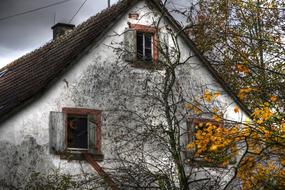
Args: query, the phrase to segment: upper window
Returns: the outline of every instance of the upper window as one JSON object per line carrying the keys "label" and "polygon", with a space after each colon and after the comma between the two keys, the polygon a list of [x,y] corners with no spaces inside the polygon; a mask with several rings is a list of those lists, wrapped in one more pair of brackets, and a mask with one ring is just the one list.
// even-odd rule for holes
{"label": "upper window", "polygon": [[130,24],[128,29],[124,33],[124,59],[129,62],[133,63],[136,65],[140,64],[142,66],[150,65],[155,65],[159,64],[163,61],[166,59],[163,59],[167,53],[162,54],[161,52],[167,50],[168,44],[168,35],[165,33],[158,32],[158,29],[154,27],[137,24]]}
{"label": "upper window", "polygon": [[153,56],[152,54],[153,50],[152,43],[153,43],[152,41],[153,37],[151,36],[155,35],[151,33],[141,32],[138,31],[136,37],[137,35],[137,59],[139,60],[152,61]]}
{"label": "upper window", "polygon": [[99,160],[103,159],[101,149],[101,111],[89,109],[79,108],[63,108],[63,112],[50,112],[50,137],[51,151],[60,154],[63,158],[67,157],[72,159],[72,157],[77,158],[82,153],[89,153],[95,156]]}

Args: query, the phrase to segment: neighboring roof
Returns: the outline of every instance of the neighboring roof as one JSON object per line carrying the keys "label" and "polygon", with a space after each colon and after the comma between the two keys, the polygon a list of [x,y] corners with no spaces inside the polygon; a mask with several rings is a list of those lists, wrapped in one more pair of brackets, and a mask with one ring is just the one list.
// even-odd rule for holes
{"label": "neighboring roof", "polygon": [[[0,120],[6,117],[14,111],[30,102],[39,94],[48,87],[50,83],[60,76],[63,72],[84,50],[92,45],[111,23],[113,23],[139,0],[121,0],[116,4],[92,17],[77,27],[71,32],[59,38],[48,43],[42,47],[22,57],[1,69],[0,70]],[[228,86],[218,75],[209,62],[203,57],[194,44],[184,33],[183,35],[188,44],[207,67],[213,75],[221,84],[224,88],[244,110],[247,110],[245,106],[237,99]],[[162,7],[158,0],[148,0],[156,5],[159,10],[165,13],[167,17],[177,29],[181,29],[179,25],[171,15],[164,9]]]}

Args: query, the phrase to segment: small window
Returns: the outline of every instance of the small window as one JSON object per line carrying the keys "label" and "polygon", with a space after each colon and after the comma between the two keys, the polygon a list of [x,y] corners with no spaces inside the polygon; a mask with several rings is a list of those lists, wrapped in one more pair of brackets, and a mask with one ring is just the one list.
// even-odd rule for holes
{"label": "small window", "polygon": [[161,62],[165,61],[161,55],[159,48],[159,41],[161,37],[163,44],[160,49],[166,50],[164,47],[168,47],[168,36],[166,33],[162,33],[155,27],[137,24],[130,24],[128,28],[124,31],[124,49],[123,47],[124,52],[123,56],[125,61],[132,63],[132,66],[142,68],[157,68],[161,67]]}
{"label": "small window", "polygon": [[152,53],[152,38],[153,34],[152,33],[138,32],[137,33],[137,59],[140,60],[148,61],[152,61],[153,58]]}
{"label": "small window", "polygon": [[99,161],[103,159],[103,155],[101,151],[101,111],[97,110],[81,108],[63,108],[63,112],[50,112],[50,148],[52,153],[59,154],[61,158],[74,159],[81,159],[81,153],[88,153],[94,156],[95,159]]}

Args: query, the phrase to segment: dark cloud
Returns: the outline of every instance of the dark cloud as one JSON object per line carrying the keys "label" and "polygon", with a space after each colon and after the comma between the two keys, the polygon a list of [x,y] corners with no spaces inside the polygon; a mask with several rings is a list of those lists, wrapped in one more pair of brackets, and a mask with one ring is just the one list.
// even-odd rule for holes
{"label": "dark cloud", "polygon": [[[34,12],[0,21],[0,68],[17,58],[41,46],[52,39],[52,35],[51,26],[53,26],[55,22],[69,22],[70,20],[84,1],[85,0],[69,0],[71,1]],[[23,1],[19,0],[0,0],[0,18],[6,17],[12,15],[52,4],[57,2],[61,2],[63,0],[27,0]],[[91,16],[95,15],[99,11],[107,7],[107,0],[87,0],[87,1],[75,18],[72,20],[72,24],[78,25]],[[118,0],[112,0],[111,3],[114,3]]]}

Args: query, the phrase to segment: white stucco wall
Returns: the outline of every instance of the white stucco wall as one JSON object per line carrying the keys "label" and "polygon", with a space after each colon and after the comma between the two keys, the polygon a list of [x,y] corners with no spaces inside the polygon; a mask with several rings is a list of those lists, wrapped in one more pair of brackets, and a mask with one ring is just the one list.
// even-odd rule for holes
{"label": "white stucco wall", "polygon": [[[37,170],[45,170],[49,168],[56,168],[60,167],[61,170],[70,173],[82,173],[82,169],[86,172],[96,172],[85,162],[60,160],[59,156],[49,154],[49,112],[54,111],[61,112],[63,107],[76,107],[89,108],[103,111],[102,126],[102,148],[105,158],[100,164],[104,166],[108,165],[106,161],[112,157],[112,148],[113,142],[110,136],[114,135],[112,125],[114,118],[110,111],[124,105],[135,110],[141,110],[145,103],[142,99],[137,97],[143,89],[146,77],[158,80],[163,74],[164,70],[152,71],[146,69],[134,68],[119,58],[113,47],[118,47],[122,43],[124,38],[123,33],[128,26],[128,22],[146,25],[151,25],[155,17],[151,10],[142,2],[131,9],[129,12],[137,12],[140,16],[140,20],[133,20],[128,18],[128,13],[125,14],[93,47],[79,60],[54,84],[39,98],[25,108],[15,114],[3,123],[0,124],[0,141],[4,149],[9,146],[18,151],[32,151],[30,155],[34,154],[38,151],[41,154],[36,157],[36,163],[32,167]],[[212,76],[197,58],[192,58],[187,65],[181,66],[177,71],[178,80],[186,93],[192,96],[198,96],[201,92],[207,86],[211,89],[223,92],[221,86],[215,82]],[[8,176],[12,169],[16,174],[24,176],[27,174],[26,168],[31,166],[31,162],[17,161],[19,165],[8,168],[7,164],[15,154],[8,155],[3,157],[9,151],[2,151],[0,161],[0,176]],[[218,99],[226,110],[225,114],[225,118],[237,121],[245,121],[246,117],[243,111],[235,113],[233,108],[237,106],[227,94],[223,93]],[[183,40],[179,39],[182,53],[182,57],[187,58],[192,52]],[[36,150],[30,149],[22,144],[31,142],[30,137],[35,139],[34,146],[44,147],[40,151]],[[29,155],[23,157],[28,160]]]}

